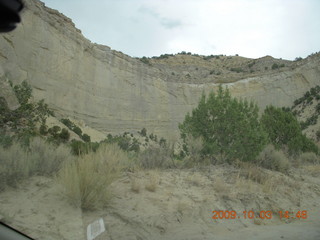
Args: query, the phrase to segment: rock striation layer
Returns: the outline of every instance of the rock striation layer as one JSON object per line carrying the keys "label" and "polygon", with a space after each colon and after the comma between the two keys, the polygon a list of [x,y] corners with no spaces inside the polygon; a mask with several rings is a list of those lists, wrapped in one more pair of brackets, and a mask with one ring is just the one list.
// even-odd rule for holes
{"label": "rock striation layer", "polygon": [[[22,15],[23,21],[16,30],[10,33],[0,35],[0,63],[5,76],[16,84],[26,79],[33,87],[36,100],[44,98],[51,108],[56,112],[57,116],[66,116],[84,121],[87,125],[104,133],[122,133],[126,131],[136,132],[144,127],[149,131],[173,140],[178,136],[178,123],[183,121],[185,114],[196,106],[202,92],[206,92],[217,88],[219,81],[211,80],[206,71],[216,66],[213,60],[207,61],[206,66],[192,56],[182,56],[186,59],[193,59],[191,64],[184,60],[185,68],[178,64],[180,54],[167,61],[152,59],[152,63],[148,64],[102,45],[92,43],[83,36],[70,19],[56,11],[48,8],[38,0],[27,0],[25,10]],[[242,74],[240,78],[223,84],[228,87],[234,96],[252,99],[263,109],[266,105],[289,106],[308,89],[320,83],[320,56],[316,55],[295,63],[288,63],[288,67],[272,71],[250,74]],[[188,71],[191,66],[200,71],[198,75],[194,72]],[[222,77],[228,80],[228,74]],[[237,75],[233,73],[232,78]],[[179,81],[176,80],[179,75]]]}

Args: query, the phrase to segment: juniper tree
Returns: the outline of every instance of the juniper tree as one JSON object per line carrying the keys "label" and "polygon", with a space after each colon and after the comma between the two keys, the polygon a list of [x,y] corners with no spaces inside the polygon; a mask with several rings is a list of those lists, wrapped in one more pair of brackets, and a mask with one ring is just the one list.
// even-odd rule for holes
{"label": "juniper tree", "polygon": [[224,156],[226,161],[231,162],[235,159],[243,161],[253,161],[267,143],[267,135],[259,122],[258,109],[257,105],[248,101],[231,97],[229,90],[225,89],[220,85],[217,93],[211,92],[207,98],[203,93],[197,107],[193,110],[191,114],[187,113],[183,123],[179,125],[183,140],[189,134],[196,138],[201,136],[204,141],[204,146],[201,152],[205,155],[213,156]]}

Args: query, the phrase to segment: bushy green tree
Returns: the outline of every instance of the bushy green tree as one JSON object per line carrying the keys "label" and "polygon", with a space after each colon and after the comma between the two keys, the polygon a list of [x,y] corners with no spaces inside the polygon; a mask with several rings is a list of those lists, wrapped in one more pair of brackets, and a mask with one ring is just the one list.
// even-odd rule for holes
{"label": "bushy green tree", "polygon": [[217,156],[224,156],[226,160],[230,162],[235,159],[246,161],[253,161],[267,143],[267,135],[261,126],[258,115],[258,109],[257,105],[246,100],[241,100],[231,97],[230,93],[228,89],[224,90],[220,84],[217,94],[213,92],[209,94],[208,98],[203,94],[197,107],[193,110],[191,115],[187,114],[183,123],[179,125],[182,137],[183,139],[189,134],[196,138],[202,137],[204,142],[202,153],[206,155]]}
{"label": "bushy green tree", "polygon": [[143,128],[140,133],[140,135],[144,137],[147,136],[147,132],[146,128]]}
{"label": "bushy green tree", "polygon": [[310,151],[317,153],[318,152],[317,147],[313,142],[304,135],[302,133],[301,127],[298,121],[292,113],[276,107],[272,106],[267,106],[261,118],[261,122],[266,132],[268,133],[270,142],[278,149],[284,146],[288,147],[291,154]]}
{"label": "bushy green tree", "polygon": [[278,149],[283,145],[287,145],[292,139],[301,134],[301,128],[299,123],[292,113],[284,110],[280,108],[277,108],[273,106],[267,106],[265,109],[263,114],[261,118],[261,122],[266,131],[268,132],[269,138],[273,145]]}
{"label": "bushy green tree", "polygon": [[65,142],[69,141],[70,135],[69,131],[67,129],[63,128],[60,133],[59,136],[60,139]]}
{"label": "bushy green tree", "polygon": [[72,151],[72,152],[74,155],[78,155],[87,154],[92,151],[93,152],[97,152],[95,151],[99,148],[100,144],[96,142],[84,142],[76,140],[73,139],[70,144]]}
{"label": "bushy green tree", "polygon": [[0,128],[4,129],[9,128],[13,133],[14,131],[14,136],[23,141],[28,141],[29,137],[35,136],[37,133],[36,127],[36,123],[39,122],[43,125],[45,125],[46,119],[49,115],[53,115],[53,111],[49,110],[48,105],[44,103],[44,100],[42,100],[35,102],[30,101],[32,94],[32,88],[25,80],[20,84],[13,87],[14,91],[17,98],[20,104],[18,108],[14,110],[10,110],[5,99],[0,97]]}
{"label": "bushy green tree", "polygon": [[109,144],[117,143],[120,148],[125,151],[130,151],[139,152],[140,148],[140,142],[135,138],[132,139],[127,136],[120,136],[122,135],[117,136],[113,136],[110,134],[108,134],[107,139],[106,139],[103,141],[102,142]]}
{"label": "bushy green tree", "polygon": [[15,85],[13,89],[14,89],[15,93],[16,96],[20,104],[23,105],[27,104],[32,95],[32,89],[31,85],[30,85],[25,81],[24,81],[19,85]]}
{"label": "bushy green tree", "polygon": [[85,134],[82,135],[82,140],[84,140],[86,142],[91,142],[91,137],[89,135]]}

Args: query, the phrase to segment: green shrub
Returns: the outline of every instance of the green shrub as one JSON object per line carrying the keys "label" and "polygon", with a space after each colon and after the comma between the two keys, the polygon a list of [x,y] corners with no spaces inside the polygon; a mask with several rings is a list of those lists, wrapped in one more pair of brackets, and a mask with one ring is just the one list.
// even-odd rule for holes
{"label": "green shrub", "polygon": [[25,81],[24,81],[19,85],[17,85],[13,88],[15,92],[15,94],[20,104],[23,105],[27,104],[32,95],[32,89],[31,85],[30,85]]}
{"label": "green shrub", "polygon": [[62,129],[58,126],[54,126],[48,129],[48,133],[50,134],[55,138],[57,138],[61,130]]}
{"label": "green shrub", "polygon": [[0,97],[0,127],[4,127],[5,124],[9,121],[10,117],[10,110],[6,101],[4,97]]}
{"label": "green shrub", "polygon": [[0,127],[7,127],[11,129],[19,138],[23,137],[28,134],[32,135],[36,135],[36,123],[41,121],[41,124],[45,124],[46,117],[53,114],[53,112],[49,110],[48,105],[42,100],[36,103],[29,101],[32,96],[32,88],[28,83],[24,81],[19,85],[14,86],[14,90],[20,104],[18,108],[14,110],[10,110],[4,98],[0,98]]}
{"label": "green shrub", "polygon": [[86,142],[90,142],[91,140],[90,136],[86,134],[82,134],[82,130],[76,125],[71,121],[68,119],[61,119],[60,121],[65,125],[72,131],[78,135],[82,140]]}
{"label": "green shrub", "polygon": [[254,66],[253,65],[255,64],[255,61],[254,61],[248,64],[249,69],[250,68]]}
{"label": "green shrub", "polygon": [[140,150],[140,142],[137,140],[139,139],[133,138],[129,148],[129,151],[139,152]]}
{"label": "green shrub", "polygon": [[317,141],[320,141],[320,130],[317,130],[316,135]]}
{"label": "green shrub", "polygon": [[306,135],[302,134],[295,136],[294,138],[289,141],[287,147],[288,145],[289,153],[292,155],[298,155],[303,152],[313,152],[316,154],[318,154],[318,148],[312,140],[306,137]]}
{"label": "green shrub", "polygon": [[292,153],[297,153],[296,149],[297,149],[303,152],[314,152],[315,154],[319,154],[319,150],[316,144],[304,134],[301,134],[301,135],[289,142],[289,151],[290,149]]}
{"label": "green shrub", "polygon": [[149,136],[150,139],[153,140],[154,140],[154,136],[152,132]]}
{"label": "green shrub", "polygon": [[140,135],[144,137],[148,136],[147,135],[147,132],[146,128],[144,128],[140,131]]}
{"label": "green shrub", "polygon": [[318,85],[312,88],[308,91],[300,98],[295,100],[294,103],[295,106],[302,103],[308,103],[310,104],[314,98],[318,100],[320,99],[320,86]]}
{"label": "green shrub", "polygon": [[210,156],[221,155],[226,156],[226,160],[230,162],[238,158],[240,161],[252,161],[264,147],[267,141],[267,135],[261,126],[258,117],[258,107],[253,102],[249,103],[245,100],[240,100],[231,97],[228,89],[223,90],[221,84],[217,94],[211,92],[208,98],[203,94],[197,108],[193,110],[191,115],[187,114],[183,123],[179,125],[183,140],[189,134],[195,138],[202,137],[204,142],[203,153]]}
{"label": "green shrub", "polygon": [[73,131],[80,137],[82,137],[82,131],[78,126],[74,126],[76,127],[73,127],[72,131]]}
{"label": "green shrub", "polygon": [[307,120],[303,122],[300,123],[302,129],[305,129],[311,125],[313,125],[317,124],[318,114],[315,114],[311,116],[312,117],[307,118]]}
{"label": "green shrub", "polygon": [[86,134],[83,134],[82,136],[82,140],[86,142],[90,142],[91,140],[90,136]]}
{"label": "green shrub", "polygon": [[166,146],[166,139],[165,139],[161,137],[161,139],[159,141],[160,146]]}
{"label": "green shrub", "polygon": [[103,142],[111,144],[112,143],[117,143],[120,148],[125,151],[131,151],[138,152],[140,149],[140,142],[135,138],[130,139],[128,136],[113,136],[110,134],[108,134],[107,139],[106,138]]}
{"label": "green shrub", "polygon": [[148,58],[144,56],[145,57],[140,58],[140,61],[143,62],[143,63],[148,65],[151,66],[151,64],[149,58]]}
{"label": "green shrub", "polygon": [[61,119],[60,121],[65,125],[66,125],[71,131],[74,126],[75,126],[74,123],[73,123],[68,119]]}
{"label": "green shrub", "polygon": [[239,73],[245,71],[241,68],[232,68],[229,70],[235,72]]}
{"label": "green shrub", "polygon": [[272,68],[272,70],[278,69],[279,67],[280,66],[276,63],[274,63],[271,68]]}
{"label": "green shrub", "polygon": [[256,160],[259,166],[272,170],[278,171],[283,173],[287,172],[290,166],[290,163],[288,159],[285,154],[281,151],[277,151],[274,147],[273,145],[267,145],[259,155]]}
{"label": "green shrub", "polygon": [[288,144],[291,140],[297,136],[301,135],[301,129],[299,124],[297,120],[291,112],[284,111],[283,109],[272,106],[267,106],[265,109],[263,114],[261,118],[261,122],[264,128],[267,132],[270,140],[274,146],[278,149],[282,146]]}
{"label": "green shrub", "polygon": [[2,147],[6,148],[12,145],[13,141],[13,137],[12,137],[8,135],[6,135],[4,131],[0,130],[0,146],[4,146]]}
{"label": "green shrub", "polygon": [[208,56],[204,56],[203,59],[205,60],[209,60],[213,58],[219,59],[221,57],[218,55],[210,55]]}
{"label": "green shrub", "polygon": [[65,142],[69,141],[70,135],[69,131],[67,129],[63,128],[60,133],[59,136],[60,139]]}
{"label": "green shrub", "polygon": [[48,133],[47,125],[43,124],[42,123],[39,129],[40,134],[43,135],[49,134]]}
{"label": "green shrub", "polygon": [[261,122],[269,136],[270,142],[278,149],[287,146],[290,154],[298,154],[301,152],[306,152],[310,151],[313,152],[318,153],[318,149],[314,142],[302,134],[301,128],[299,123],[295,117],[291,112],[284,111],[283,109],[274,107],[269,105],[265,110],[261,118]]}
{"label": "green shrub", "polygon": [[76,140],[73,139],[70,144],[72,152],[75,155],[81,155],[88,154],[90,152],[95,152],[99,147],[99,143],[94,142],[84,142]]}

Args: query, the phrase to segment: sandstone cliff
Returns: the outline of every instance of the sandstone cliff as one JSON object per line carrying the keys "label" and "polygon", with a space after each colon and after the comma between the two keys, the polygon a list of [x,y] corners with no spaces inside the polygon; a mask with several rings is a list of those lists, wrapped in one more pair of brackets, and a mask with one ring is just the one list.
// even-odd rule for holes
{"label": "sandstone cliff", "polygon": [[[222,56],[218,58],[205,59],[201,56],[185,55],[177,55],[162,59],[150,59],[148,64],[102,45],[93,44],[82,35],[80,30],[76,29],[72,21],[55,10],[49,9],[42,3],[36,0],[27,0],[25,10],[22,15],[23,21],[15,31],[7,34],[0,35],[0,63],[3,69],[2,75],[16,84],[26,79],[33,87],[36,100],[44,98],[58,116],[67,116],[84,121],[87,125],[104,133],[121,133],[125,131],[135,132],[145,127],[148,131],[172,139],[178,136],[178,123],[182,121],[186,113],[196,106],[200,96],[203,91],[207,92],[216,88],[218,83],[223,83],[228,86],[234,96],[245,97],[252,99],[262,108],[269,104],[280,106],[288,106],[310,88],[320,83],[320,56],[316,55],[298,62],[283,61],[269,57],[254,60],[238,57],[230,57]],[[270,70],[273,63],[285,64],[283,68]]]}

